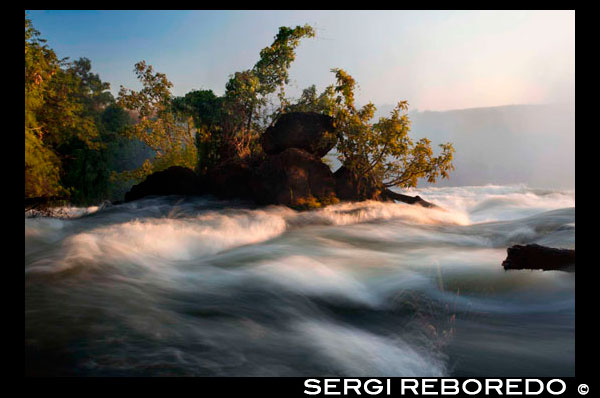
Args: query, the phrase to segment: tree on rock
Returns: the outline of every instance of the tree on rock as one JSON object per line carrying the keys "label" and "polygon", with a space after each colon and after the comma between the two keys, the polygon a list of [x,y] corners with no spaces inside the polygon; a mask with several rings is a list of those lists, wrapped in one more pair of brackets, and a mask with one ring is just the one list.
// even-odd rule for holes
{"label": "tree on rock", "polygon": [[367,185],[381,191],[391,187],[407,188],[416,186],[419,178],[424,178],[431,183],[436,182],[438,178],[448,178],[450,171],[454,169],[452,162],[454,149],[451,143],[440,144],[441,153],[435,157],[430,141],[426,137],[414,142],[409,136],[411,123],[407,115],[408,105],[406,101],[400,101],[388,117],[382,117],[377,122],[372,122],[376,108],[371,102],[359,109],[355,104],[354,92],[356,85],[355,80],[342,69],[332,69],[336,76],[336,84],[333,90],[329,89],[333,98],[332,107],[328,112],[333,116],[338,142],[336,148],[339,160],[348,168],[359,184]]}
{"label": "tree on rock", "polygon": [[[259,60],[252,69],[238,72],[231,76],[226,86],[224,108],[222,158],[235,157],[243,158],[251,154],[257,145],[257,139],[259,135],[277,116],[287,104],[284,88],[289,82],[288,70],[295,59],[295,50],[300,43],[301,39],[314,37],[314,29],[309,25],[291,27],[281,27],[272,44],[261,51]],[[266,112],[269,96],[277,92],[280,104],[274,115]]]}

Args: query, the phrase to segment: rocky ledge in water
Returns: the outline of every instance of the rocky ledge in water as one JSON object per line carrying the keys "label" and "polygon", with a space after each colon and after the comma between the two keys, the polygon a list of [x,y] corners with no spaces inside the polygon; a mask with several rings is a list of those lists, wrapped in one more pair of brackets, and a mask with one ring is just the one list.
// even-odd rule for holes
{"label": "rocky ledge in water", "polygon": [[344,165],[335,173],[320,159],[336,145],[337,139],[333,132],[332,117],[315,113],[294,112],[282,115],[274,125],[268,128],[260,140],[264,152],[263,156],[245,160],[229,159],[214,167],[202,176],[196,175],[192,170],[176,166],[152,174],[144,181],[134,186],[125,196],[125,202],[152,195],[184,195],[188,196],[210,194],[223,199],[239,198],[253,201],[262,205],[275,204],[300,209],[320,207],[342,201],[361,201],[365,200],[396,201],[428,207],[435,206],[421,198],[399,194],[386,189],[380,190],[366,178],[358,179]]}
{"label": "rocky ledge in water", "polygon": [[202,187],[202,181],[199,176],[190,169],[185,167],[173,166],[167,169],[157,172],[150,175],[142,182],[132,187],[125,195],[125,202],[136,200],[146,196],[155,195],[201,195],[206,193]]}
{"label": "rocky ledge in water", "polygon": [[547,247],[535,244],[528,245],[515,245],[507,249],[507,257],[502,264],[505,270],[525,269],[551,271],[552,270],[558,270],[568,272],[575,272],[575,250],[566,249],[562,249]]}

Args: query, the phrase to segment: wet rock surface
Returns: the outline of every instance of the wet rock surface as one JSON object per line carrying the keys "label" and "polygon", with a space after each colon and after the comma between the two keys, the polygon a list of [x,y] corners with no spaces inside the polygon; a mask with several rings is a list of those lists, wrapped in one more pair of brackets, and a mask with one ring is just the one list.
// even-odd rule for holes
{"label": "wet rock surface", "polygon": [[253,179],[253,188],[255,200],[261,204],[282,204],[290,206],[301,206],[307,202],[316,200],[320,202],[326,201],[335,195],[333,174],[328,166],[322,162],[320,158],[300,149],[290,148],[276,155],[269,156],[259,167]]}
{"label": "wet rock surface", "polygon": [[507,249],[507,257],[502,264],[505,270],[523,269],[540,270],[558,270],[568,272],[575,272],[575,250],[566,249],[562,249],[547,247],[535,244],[528,245],[515,245]]}
{"label": "wet rock surface", "polygon": [[203,188],[202,180],[195,172],[188,168],[177,166],[173,166],[164,170],[151,174],[142,182],[132,187],[125,195],[125,202],[136,200],[148,196],[180,195],[193,196],[205,194],[207,190]]}
{"label": "wet rock surface", "polygon": [[266,154],[248,159],[228,158],[201,176],[189,168],[174,166],[162,171],[151,174],[141,183],[134,186],[125,196],[125,202],[153,195],[185,195],[190,196],[210,194],[222,199],[232,199],[236,198],[250,200],[260,204],[276,204],[299,208],[313,208],[343,201],[362,201],[367,200],[394,201],[431,207],[435,206],[421,198],[399,194],[379,187],[373,178],[357,176],[346,166],[342,166],[335,173],[320,159],[336,145],[337,139],[333,131],[333,119],[329,116],[311,112],[293,112],[282,115],[274,126],[269,127],[259,140]]}
{"label": "wet rock surface", "polygon": [[261,137],[260,142],[265,153],[270,154],[277,154],[282,152],[287,149],[294,148],[300,149],[318,157],[323,157],[337,144],[337,138],[334,134],[333,119],[329,116],[311,112],[293,112],[291,113],[283,114],[277,121],[274,126],[269,127]]}

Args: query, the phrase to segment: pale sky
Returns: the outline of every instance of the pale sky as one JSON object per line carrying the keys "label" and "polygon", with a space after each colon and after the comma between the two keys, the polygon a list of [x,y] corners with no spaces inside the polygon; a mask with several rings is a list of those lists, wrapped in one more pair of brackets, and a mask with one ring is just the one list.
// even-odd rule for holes
{"label": "pale sky", "polygon": [[251,68],[257,60],[261,49],[270,44],[279,27],[309,23],[316,28],[317,38],[304,40],[297,51],[297,58],[290,71],[292,86],[286,91],[293,95],[313,83],[320,90],[334,81],[330,68],[342,67],[357,80],[360,86],[357,98],[361,104],[372,100],[376,105],[393,104],[406,98],[412,110],[442,110],[515,104],[563,103],[574,101],[575,57],[575,11],[291,11],[28,11],[34,25],[60,57],[91,58],[93,70],[110,83],[115,94],[121,84],[131,88],[137,88],[132,65],[143,59],[168,76],[174,84],[174,95],[182,95],[193,89],[210,89],[221,95],[229,75],[237,71]]}

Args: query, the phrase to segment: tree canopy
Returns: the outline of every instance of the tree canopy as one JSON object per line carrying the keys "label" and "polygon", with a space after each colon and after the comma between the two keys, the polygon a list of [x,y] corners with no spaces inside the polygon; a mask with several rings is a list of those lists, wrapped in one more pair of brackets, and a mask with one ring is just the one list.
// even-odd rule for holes
{"label": "tree canopy", "polygon": [[105,109],[115,101],[109,91],[110,83],[102,82],[98,75],[91,72],[91,62],[84,57],[71,62],[67,58],[59,59],[54,51],[47,46],[38,31],[34,29],[30,21],[26,16],[25,21],[25,197],[55,196],[68,197],[73,201],[83,203],[90,200],[98,200],[105,196],[108,189],[108,174],[105,170],[108,140],[114,139],[114,135],[109,135],[107,127],[103,125],[103,115]]}
{"label": "tree canopy", "polygon": [[157,72],[143,60],[135,64],[134,72],[143,87],[138,91],[121,87],[116,101],[110,92],[110,84],[92,72],[91,60],[82,57],[74,61],[58,58],[25,15],[25,197],[68,197],[72,203],[91,203],[121,195],[131,185],[153,172],[175,165],[189,167],[202,174],[226,160],[265,156],[258,142],[259,136],[285,112],[316,112],[332,116],[338,141],[335,150],[340,161],[356,175],[383,189],[390,187],[414,187],[422,177],[430,182],[447,177],[452,169],[454,149],[450,143],[440,145],[440,154],[435,155],[428,138],[413,141],[409,136],[410,124],[407,101],[400,101],[389,116],[374,120],[375,107],[371,102],[359,108],[355,103],[356,82],[346,71],[334,68],[335,82],[318,94],[315,84],[306,88],[295,101],[288,98],[285,91],[289,81],[289,69],[296,57],[296,50],[303,39],[316,36],[312,26],[280,27],[271,44],[260,51],[258,60],[253,67],[231,74],[220,97],[211,90],[193,90],[180,97],[173,97],[171,90],[173,85],[164,73]]}
{"label": "tree canopy", "polygon": [[171,84],[164,73],[154,72],[153,67],[140,60],[135,66],[134,70],[143,87],[140,91],[131,90],[121,86],[118,99],[118,104],[129,110],[134,111],[137,115],[137,123],[127,126],[125,133],[128,137],[138,139],[154,151],[154,158],[146,160],[138,169],[122,173],[121,177],[127,179],[132,178],[137,181],[151,173],[176,165],[192,168],[196,167],[196,150],[193,126],[193,118],[189,116],[180,117],[172,105]]}
{"label": "tree canopy", "polygon": [[[356,87],[356,82],[348,73],[341,69],[331,69],[336,77],[336,83],[333,88],[334,95],[330,111],[333,115],[338,141],[336,148],[339,160],[361,178],[371,178],[380,188],[398,187],[405,188],[416,187],[419,178],[424,178],[432,184],[439,178],[448,178],[453,167],[452,162],[454,149],[451,143],[440,144],[441,153],[436,157],[431,147],[431,141],[425,137],[415,142],[409,136],[411,124],[407,114],[409,104],[405,101],[400,101],[387,117],[382,117],[377,121],[372,121],[376,107],[370,102],[359,109],[355,104],[354,92]],[[332,90],[330,87],[326,92],[330,94]]]}
{"label": "tree canopy", "polygon": [[[276,116],[286,104],[285,91],[285,85],[289,83],[289,68],[295,59],[295,50],[300,43],[301,39],[315,37],[314,29],[308,25],[292,27],[281,27],[272,44],[261,50],[259,60],[252,69],[234,73],[226,84],[225,97],[225,106],[226,122],[223,129],[226,150],[225,156],[235,156],[244,157],[250,155],[254,149],[253,145],[260,134],[268,124],[274,120]],[[269,101],[269,96],[276,92],[280,103],[275,114],[265,114],[265,108]]]}
{"label": "tree canopy", "polygon": [[25,197],[51,196],[63,194],[64,190],[60,183],[60,161],[58,157],[44,142],[44,135],[48,131],[38,116],[44,105],[45,99],[49,90],[49,83],[60,67],[60,61],[54,52],[45,45],[45,40],[41,39],[38,31],[34,29],[29,19],[25,18]]}

